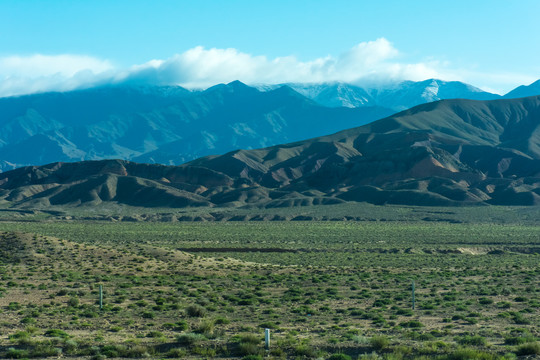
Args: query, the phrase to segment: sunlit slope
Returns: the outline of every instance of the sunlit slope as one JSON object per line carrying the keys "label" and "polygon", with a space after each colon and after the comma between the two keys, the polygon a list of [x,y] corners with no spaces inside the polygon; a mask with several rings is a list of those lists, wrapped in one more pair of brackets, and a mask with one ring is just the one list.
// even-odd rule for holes
{"label": "sunlit slope", "polygon": [[[540,204],[540,96],[518,99],[486,101],[448,100],[422,105],[370,124],[322,137],[260,149],[234,151],[223,155],[201,158],[179,167],[136,164],[122,161],[86,162],[71,164],[54,164],[47,167],[32,167],[2,174],[0,181],[4,199],[14,204],[53,198],[47,193],[55,193],[56,204],[82,204],[86,202],[76,189],[87,186],[92,195],[90,201],[114,201],[131,205],[133,201],[118,195],[125,183],[153,189],[161,195],[150,196],[145,206],[155,206],[152,202],[172,195],[186,200],[171,203],[174,207],[209,205],[246,206],[263,206],[267,207],[330,204],[346,201],[364,201],[376,204],[447,205],[482,204],[533,205]],[[71,189],[73,197],[56,195],[58,186]],[[116,196],[102,196],[103,188],[110,188],[114,183]],[[82,176],[57,176],[63,172]],[[113,174],[116,180],[102,174]],[[164,199],[159,204],[168,204]]]}

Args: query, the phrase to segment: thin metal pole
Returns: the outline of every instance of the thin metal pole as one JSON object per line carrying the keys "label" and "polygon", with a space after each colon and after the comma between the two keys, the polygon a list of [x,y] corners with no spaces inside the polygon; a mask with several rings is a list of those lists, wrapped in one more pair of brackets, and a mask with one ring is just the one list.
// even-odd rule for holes
{"label": "thin metal pole", "polygon": [[99,287],[99,307],[101,311],[103,308],[103,285],[100,284]]}

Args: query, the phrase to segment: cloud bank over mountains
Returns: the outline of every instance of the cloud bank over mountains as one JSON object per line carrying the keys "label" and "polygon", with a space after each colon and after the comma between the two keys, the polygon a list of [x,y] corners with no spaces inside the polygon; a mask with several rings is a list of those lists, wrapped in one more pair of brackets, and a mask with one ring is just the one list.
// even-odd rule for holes
{"label": "cloud bank over mountains", "polygon": [[199,46],[164,61],[154,60],[142,65],[134,67],[121,80],[164,84],[172,82],[188,87],[206,87],[219,83],[226,83],[237,79],[248,84],[258,83],[315,82],[335,81],[354,82],[364,79],[375,79],[379,80],[400,79],[420,80],[441,75],[429,64],[405,64],[391,61],[400,55],[388,40],[382,38],[375,41],[360,43],[338,57],[327,56],[308,61],[302,61],[293,56],[281,57],[270,59],[264,56],[255,56],[241,52],[235,49],[206,49]]}
{"label": "cloud bank over mountains", "polygon": [[[404,55],[385,38],[380,38],[374,41],[362,42],[336,57],[330,55],[306,61],[302,61],[294,56],[279,57],[270,59],[265,56],[248,54],[233,48],[224,49],[212,48],[208,49],[198,46],[164,60],[153,60],[126,68],[118,67],[111,61],[83,55],[63,54],[59,55],[41,55],[0,57],[0,97],[51,91],[67,91],[100,85],[124,83],[142,85],[179,85],[189,88],[206,88],[216,84],[239,80],[248,84],[274,84],[292,82],[319,82],[340,81],[352,83],[377,84],[383,82],[406,80],[418,81],[430,78],[436,78],[448,80],[477,81],[474,85],[494,90],[488,85],[482,84],[483,78],[488,79],[490,74],[471,71],[452,70],[447,62],[436,60],[417,62],[404,62]],[[510,74],[496,78],[503,84],[507,82],[513,86],[534,81],[534,78],[522,75]]]}
{"label": "cloud bank over mountains", "polygon": [[93,86],[111,81],[117,71],[111,62],[89,56],[65,54],[59,55],[45,55],[37,54],[29,56],[16,56],[0,57],[0,96],[8,96],[49,91],[66,91]]}

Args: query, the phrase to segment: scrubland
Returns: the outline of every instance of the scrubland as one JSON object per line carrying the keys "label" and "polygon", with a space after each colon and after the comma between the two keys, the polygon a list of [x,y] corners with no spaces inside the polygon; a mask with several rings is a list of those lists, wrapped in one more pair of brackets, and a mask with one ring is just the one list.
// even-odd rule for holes
{"label": "scrubland", "polygon": [[[77,358],[250,358],[412,359],[416,358],[465,359],[528,358],[540,355],[540,227],[534,221],[509,223],[438,221],[325,221],[178,222],[172,223],[152,222],[70,221],[34,219],[36,221],[0,221],[0,358],[56,357]],[[270,348],[265,350],[264,331],[267,327],[271,332]],[[104,288],[102,309],[99,303],[99,284]],[[411,284],[415,282],[415,305],[413,310]]]}

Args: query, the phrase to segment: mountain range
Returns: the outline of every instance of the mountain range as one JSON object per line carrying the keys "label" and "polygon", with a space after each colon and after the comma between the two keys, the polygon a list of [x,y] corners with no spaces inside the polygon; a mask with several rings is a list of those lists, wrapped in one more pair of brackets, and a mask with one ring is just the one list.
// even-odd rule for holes
{"label": "mountain range", "polygon": [[430,102],[447,99],[459,99],[484,100],[507,99],[540,95],[540,80],[528,85],[521,85],[503,96],[485,91],[471,85],[457,81],[446,81],[435,79],[429,79],[420,82],[406,81],[375,86],[362,86],[337,82],[333,83],[311,84],[300,83],[300,84],[291,83],[273,86],[259,86],[261,90],[273,89],[279,86],[287,85],[299,93],[313,100],[319,104],[330,107],[350,107],[379,106],[392,109],[396,112],[408,109],[414,106]]}
{"label": "mountain range", "polygon": [[460,98],[478,100],[491,100],[501,98],[499,95],[487,92],[468,84],[456,81],[445,81],[434,79],[430,79],[419,82],[408,81],[368,87],[344,83],[302,84],[285,84],[301,94],[313,100],[319,104],[330,107],[352,107],[379,106],[392,109],[396,112],[404,110],[420,104],[446,99]]}
{"label": "mountain range", "polygon": [[[212,87],[204,91],[191,91],[175,86],[150,87],[121,85],[60,93],[47,93],[0,99],[0,172],[22,166],[45,164],[57,161],[74,161],[108,159],[115,158],[139,162],[178,165],[197,158],[213,154],[222,154],[235,149],[255,149],[320,136],[372,122],[414,105],[447,98],[491,99],[499,97],[463,83],[431,79],[421,82],[405,82],[377,88],[366,88],[344,83],[310,84],[287,84],[254,88],[237,81]],[[527,87],[519,87],[507,96],[540,93],[540,81]]]}
{"label": "mountain range", "polygon": [[318,104],[285,86],[264,93],[237,81],[229,84],[218,85],[201,92],[191,92],[180,87],[141,87],[125,86],[98,88],[64,93],[50,93],[0,99],[0,171],[26,165],[44,164],[56,161],[71,161],[118,158],[150,163],[179,164],[208,154],[220,154],[238,148],[256,148],[313,137],[364,124],[391,114],[392,110],[380,107],[346,108],[328,108]]}
{"label": "mountain range", "polygon": [[254,150],[236,150],[223,155],[203,157],[180,166],[142,164],[121,160],[110,160],[53,164],[20,168],[0,174],[0,199],[7,206],[23,207],[93,205],[109,202],[131,205],[161,207],[217,206],[238,207],[283,207],[341,203],[349,201],[384,204],[431,205],[443,206],[484,204],[503,205],[540,205],[540,95],[526,98],[483,101],[458,99],[439,101],[421,105],[369,124],[321,137]]}

